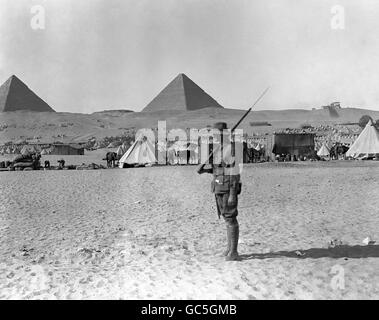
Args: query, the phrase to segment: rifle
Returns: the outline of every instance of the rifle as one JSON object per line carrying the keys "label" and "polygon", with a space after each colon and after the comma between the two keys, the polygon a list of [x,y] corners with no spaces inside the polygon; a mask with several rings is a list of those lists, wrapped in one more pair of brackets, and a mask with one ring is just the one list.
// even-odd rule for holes
{"label": "rifle", "polygon": [[[231,135],[235,130],[246,117],[252,109],[261,99],[266,93],[269,89],[271,87],[267,87],[263,92],[257,99],[254,103],[245,113],[237,123],[233,126],[231,130]],[[199,166],[197,169],[197,173],[200,173],[203,169],[204,167],[213,155],[213,152],[214,154],[215,150],[213,150],[208,157],[206,161],[199,165]]]}

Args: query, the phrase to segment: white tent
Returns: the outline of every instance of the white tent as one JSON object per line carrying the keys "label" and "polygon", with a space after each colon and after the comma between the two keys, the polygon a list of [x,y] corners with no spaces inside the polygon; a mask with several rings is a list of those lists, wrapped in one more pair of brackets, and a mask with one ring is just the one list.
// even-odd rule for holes
{"label": "white tent", "polygon": [[35,146],[31,145],[24,145],[20,152],[21,154],[25,156],[30,154],[38,152],[37,148]]}
{"label": "white tent", "polygon": [[155,149],[153,143],[146,138],[136,140],[119,161],[119,168],[123,168],[124,164],[134,165],[135,164],[144,165],[149,164],[153,164],[157,162],[155,155]]}
{"label": "white tent", "polygon": [[30,154],[29,148],[25,145],[21,150],[21,152],[20,152],[22,155],[26,156]]}
{"label": "white tent", "polygon": [[106,147],[110,149],[112,148],[116,148],[117,147],[115,143],[113,142],[112,142]]}
{"label": "white tent", "polygon": [[369,121],[364,129],[346,153],[346,156],[356,158],[364,157],[365,156],[379,154],[379,133],[373,124],[371,120]]}
{"label": "white tent", "polygon": [[123,150],[125,149],[121,146],[119,146],[116,152],[119,157],[121,157],[125,154],[126,150]]}
{"label": "white tent", "polygon": [[330,156],[330,151],[326,145],[326,143],[324,142],[318,151],[317,154],[320,157],[326,157]]}

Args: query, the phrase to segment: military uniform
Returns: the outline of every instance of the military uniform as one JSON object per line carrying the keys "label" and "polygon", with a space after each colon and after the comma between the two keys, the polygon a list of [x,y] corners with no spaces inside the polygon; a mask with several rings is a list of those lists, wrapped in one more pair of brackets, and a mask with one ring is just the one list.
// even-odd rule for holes
{"label": "military uniform", "polygon": [[[225,168],[228,167],[224,164],[219,165],[213,165],[212,171],[213,179],[211,185],[211,190],[215,195],[217,207],[218,217],[222,216],[226,220],[231,219],[237,217],[238,213],[238,195],[241,190],[240,175],[233,175],[225,174]],[[236,200],[232,203],[228,202],[229,196],[234,196]]]}
{"label": "military uniform", "polygon": [[[231,261],[238,260],[238,252],[237,250],[239,234],[239,225],[237,220],[238,212],[237,205],[238,207],[238,196],[241,192],[240,174],[236,174],[232,175],[227,171],[232,167],[221,160],[221,164],[213,164],[211,168],[207,169],[201,169],[198,173],[209,173],[213,174],[213,179],[211,185],[211,190],[215,195],[218,217],[222,216],[225,220],[227,232],[227,248],[223,255],[226,256],[226,260]],[[217,123],[213,126],[220,130],[226,129],[226,123]]]}

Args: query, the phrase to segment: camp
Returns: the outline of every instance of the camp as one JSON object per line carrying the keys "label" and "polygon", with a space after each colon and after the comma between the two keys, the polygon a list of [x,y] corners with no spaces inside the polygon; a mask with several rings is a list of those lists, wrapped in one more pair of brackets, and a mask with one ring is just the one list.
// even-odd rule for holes
{"label": "camp", "polygon": [[370,119],[364,129],[346,153],[346,157],[358,158],[360,159],[369,157],[370,156],[374,156],[379,154],[379,134],[377,130],[373,124]]}

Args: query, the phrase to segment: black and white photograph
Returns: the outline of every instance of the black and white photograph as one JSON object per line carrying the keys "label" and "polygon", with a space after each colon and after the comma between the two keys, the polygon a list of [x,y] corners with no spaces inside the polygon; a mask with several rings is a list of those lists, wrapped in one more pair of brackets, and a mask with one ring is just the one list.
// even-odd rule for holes
{"label": "black and white photograph", "polygon": [[[238,301],[268,300],[379,300],[379,83],[379,1],[375,0],[40,0],[0,0],[0,300],[134,300],[146,302],[136,314],[170,318],[180,315],[237,315]],[[202,305],[188,304],[185,308],[161,307],[147,301],[202,301]]]}

